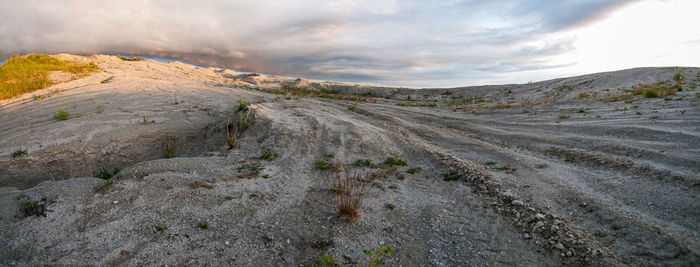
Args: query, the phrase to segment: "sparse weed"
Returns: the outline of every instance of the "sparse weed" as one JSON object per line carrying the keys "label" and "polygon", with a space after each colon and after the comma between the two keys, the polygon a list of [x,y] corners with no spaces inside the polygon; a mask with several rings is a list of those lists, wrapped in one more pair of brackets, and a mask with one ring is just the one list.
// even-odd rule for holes
{"label": "sparse weed", "polygon": [[387,209],[392,210],[396,209],[395,208],[395,205],[390,203],[385,203],[385,205],[384,205]]}
{"label": "sparse weed", "polygon": [[448,173],[443,174],[443,180],[446,181],[455,181],[460,179],[460,177],[459,173],[453,171],[449,171]]}
{"label": "sparse weed", "polygon": [[371,167],[372,165],[372,160],[370,159],[357,159],[354,163],[353,161],[353,166],[362,167]]}
{"label": "sparse weed", "polygon": [[177,156],[177,147],[178,143],[177,139],[173,137],[168,137],[162,144],[162,152],[163,158],[173,158]]}
{"label": "sparse weed", "polygon": [[167,231],[167,227],[165,225],[161,224],[157,225],[154,225],[155,230],[160,234],[163,234],[166,229]]}
{"label": "sparse weed", "polygon": [[114,168],[112,172],[111,172],[105,168],[101,168],[103,169],[94,177],[99,178],[106,180],[110,179],[115,175],[119,173],[120,169],[121,168],[115,167]]}
{"label": "sparse weed", "polygon": [[659,116],[655,115],[648,118],[651,120],[655,120],[661,118]]}
{"label": "sparse weed", "polygon": [[383,163],[384,165],[389,166],[405,166],[407,165],[406,161],[396,157],[397,156],[390,156],[392,157],[388,157]]}
{"label": "sparse weed", "polygon": [[117,57],[122,60],[125,61],[143,61],[144,59],[142,58],[130,56],[130,58],[123,57],[119,55]]}
{"label": "sparse weed", "polygon": [[372,267],[376,264],[383,264],[383,260],[380,258],[385,255],[389,255],[394,253],[394,250],[392,246],[388,245],[385,246],[379,248],[375,251],[366,250],[362,251],[371,258],[369,262],[368,267]]}
{"label": "sparse weed", "polygon": [[243,98],[240,98],[239,101],[239,105],[237,109],[237,112],[240,112],[246,110],[250,104],[246,102],[245,102]]}
{"label": "sparse weed", "polygon": [[278,154],[274,153],[268,148],[265,146],[261,146],[262,154],[260,158],[261,159],[269,161],[271,161],[275,160],[278,156]]}
{"label": "sparse weed", "polygon": [[101,84],[108,83],[113,79],[113,76],[109,76],[111,77],[106,78],[100,82],[103,83]]}
{"label": "sparse weed", "polygon": [[54,113],[54,119],[58,120],[60,121],[69,119],[70,115],[69,114],[64,108],[60,108],[58,112]]}
{"label": "sparse weed", "polygon": [[337,213],[338,217],[344,220],[354,220],[359,218],[360,214],[359,210],[364,192],[365,181],[366,181],[369,174],[358,171],[357,170],[353,171],[346,167],[344,171],[337,171],[335,174],[335,186],[340,189],[337,194],[338,207],[338,211]]}
{"label": "sparse weed", "polygon": [[383,191],[384,191],[384,188],[382,184],[378,181],[375,181],[371,184],[375,187]]}
{"label": "sparse weed", "polygon": [[315,169],[322,170],[340,171],[342,167],[340,163],[336,161],[330,160],[326,161],[324,160],[320,160],[315,163]]}
{"label": "sparse weed", "polygon": [[243,116],[243,112],[239,113],[239,118],[238,131],[243,132],[249,127],[249,122],[251,110],[249,107]]}
{"label": "sparse weed", "polygon": [[101,113],[104,112],[104,104],[101,104],[97,106],[97,113]]}
{"label": "sparse weed", "polygon": [[422,168],[420,167],[417,167],[413,168],[409,168],[406,172],[410,174],[414,174],[422,171]]}
{"label": "sparse weed", "polygon": [[559,119],[569,119],[570,117],[570,115],[566,114],[561,114],[559,117]]}
{"label": "sparse weed", "polygon": [[509,195],[508,196],[504,196],[501,200],[506,204],[510,204],[512,201],[516,200],[515,198]]}
{"label": "sparse weed", "polygon": [[197,224],[197,228],[205,230],[208,230],[209,229],[209,225],[208,222],[204,221],[206,222],[201,222]]}
{"label": "sparse weed", "polygon": [[24,151],[21,147],[12,153],[12,157],[15,158],[27,155],[27,151],[25,148]]}
{"label": "sparse weed", "polygon": [[49,205],[55,202],[54,200],[50,200],[45,197],[43,197],[40,201],[25,200],[21,202],[20,210],[23,216],[22,218],[26,218],[32,216],[43,217],[47,217],[46,212],[50,212],[53,211],[48,209],[48,205]]}

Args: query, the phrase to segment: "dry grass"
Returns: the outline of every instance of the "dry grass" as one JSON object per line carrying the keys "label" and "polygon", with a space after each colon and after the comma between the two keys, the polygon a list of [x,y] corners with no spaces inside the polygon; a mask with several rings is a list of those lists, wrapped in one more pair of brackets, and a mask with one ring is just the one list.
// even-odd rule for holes
{"label": "dry grass", "polygon": [[335,174],[335,182],[334,187],[336,188],[338,209],[337,216],[341,219],[351,221],[358,219],[360,216],[360,210],[361,201],[364,193],[364,189],[369,174],[356,170],[352,170],[348,167],[344,167],[342,171],[337,171]]}
{"label": "dry grass", "polygon": [[99,70],[99,68],[96,64],[92,63],[81,65],[60,60],[44,54],[33,54],[25,56],[20,56],[14,55],[3,64],[0,68],[0,99],[8,99],[18,95],[47,87],[53,85],[49,78],[49,71],[64,71],[75,74],[85,74]]}

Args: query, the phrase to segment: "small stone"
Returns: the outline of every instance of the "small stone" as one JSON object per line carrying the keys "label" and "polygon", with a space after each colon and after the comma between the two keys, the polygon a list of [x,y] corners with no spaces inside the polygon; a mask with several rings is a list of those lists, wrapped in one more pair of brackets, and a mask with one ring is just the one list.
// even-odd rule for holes
{"label": "small stone", "polygon": [[539,220],[543,220],[545,219],[545,215],[541,214],[542,213],[537,213],[535,216],[536,219]]}
{"label": "small stone", "polygon": [[527,233],[526,233],[522,236],[526,239],[530,239],[532,237]]}
{"label": "small stone", "polygon": [[291,240],[290,242],[290,239],[288,239],[286,240],[287,244],[290,244]]}
{"label": "small stone", "polygon": [[519,200],[515,200],[510,203],[514,206],[522,206],[525,204],[521,201]]}
{"label": "small stone", "polygon": [[118,204],[120,202],[118,201],[113,201],[113,204]]}
{"label": "small stone", "polygon": [[572,251],[567,251],[566,254],[569,258],[570,257],[573,255]]}
{"label": "small stone", "polygon": [[544,226],[544,222],[540,221],[539,221],[532,227],[535,229],[540,228]]}
{"label": "small stone", "polygon": [[563,251],[564,249],[565,251],[565,248],[563,244],[559,243],[557,243],[555,247],[558,249]]}
{"label": "small stone", "polygon": [[230,242],[229,241],[225,241],[225,245],[228,246],[230,245]]}

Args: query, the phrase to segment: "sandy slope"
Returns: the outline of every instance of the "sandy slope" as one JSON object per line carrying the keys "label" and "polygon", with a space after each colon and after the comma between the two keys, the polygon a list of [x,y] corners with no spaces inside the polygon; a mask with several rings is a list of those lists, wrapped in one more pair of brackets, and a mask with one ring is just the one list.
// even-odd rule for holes
{"label": "sandy slope", "polygon": [[[59,55],[66,59],[96,62],[104,71],[0,103],[0,187],[0,264],[187,264],[284,265],[317,263],[317,256],[330,253],[342,264],[367,262],[362,250],[389,244],[396,248],[396,254],[385,258],[388,265],[619,265],[695,265],[699,264],[700,114],[698,92],[687,89],[667,101],[659,97],[607,103],[592,99],[577,99],[581,92],[602,94],[646,82],[671,80],[674,68],[644,68],[588,75],[528,84],[421,90],[368,87],[213,71],[180,63],[126,62],[107,56],[79,57]],[[367,186],[360,221],[347,222],[336,219],[332,172],[315,170],[314,163],[329,154],[344,164],[367,158],[379,163],[393,154],[408,161],[408,166],[398,168],[399,174],[388,175]],[[239,117],[235,112],[240,98],[252,103],[254,119],[236,149],[229,150],[225,142],[224,124]],[[332,90],[371,101],[361,102],[267,94],[254,89],[286,86]],[[44,196],[55,200],[46,216],[21,219],[19,193],[35,201]],[[103,193],[94,189],[105,181],[89,177],[112,167],[122,167],[113,186]],[[549,100],[553,103],[497,109],[479,109],[475,107]],[[177,143],[178,158],[162,159],[163,146]],[[264,144],[280,156],[272,162],[258,159]],[[74,116],[67,121],[55,121],[51,115],[63,106]],[[459,172],[460,181],[443,181],[442,173]],[[28,149],[28,156],[13,158],[10,154],[20,147]],[[688,81],[697,79],[700,69],[687,67]],[[471,101],[467,112],[465,98],[483,97],[484,103]],[[209,230],[197,229],[196,224],[207,221]],[[437,104],[434,108],[396,105]],[[422,171],[410,175],[406,170],[421,166]],[[251,164],[265,168],[259,172],[249,171]],[[168,227],[162,234],[155,230],[155,224]],[[511,171],[493,169],[504,166]]]}

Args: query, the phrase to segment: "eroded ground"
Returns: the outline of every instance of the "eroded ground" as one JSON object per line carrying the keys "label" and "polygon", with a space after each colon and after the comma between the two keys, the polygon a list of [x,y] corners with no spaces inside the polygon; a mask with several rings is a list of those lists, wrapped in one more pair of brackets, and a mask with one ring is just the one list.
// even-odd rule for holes
{"label": "eroded ground", "polygon": [[[636,69],[520,85],[420,90],[367,87],[221,72],[178,63],[128,62],[105,56],[86,58],[60,55],[73,60],[94,60],[104,71],[0,103],[0,168],[1,264],[140,264],[176,265],[189,264],[282,265],[319,263],[318,257],[329,253],[341,264],[368,263],[363,250],[392,245],[396,254],[385,256],[386,265],[626,265],[698,265],[700,141],[700,99],[690,84],[700,81],[697,67],[684,69],[688,78],[683,90],[666,98],[649,98],[624,92],[639,84],[671,80],[675,68]],[[336,218],[336,196],[332,191],[334,171],[315,169],[318,160],[348,164],[367,159],[378,165],[351,169],[381,174],[366,185],[359,220],[350,223]],[[250,128],[240,133],[234,150],[226,145],[226,122],[238,123],[247,109],[238,112],[241,98],[250,103]],[[23,217],[22,204],[45,197],[48,210],[43,216]],[[391,155],[407,161],[407,166],[380,166]],[[98,177],[103,169],[110,173],[119,168],[110,185]],[[62,122],[52,117],[63,106],[72,117]],[[285,92],[302,87],[323,89],[323,93]],[[263,145],[278,156],[272,160],[261,159]],[[164,157],[169,148],[175,148],[175,158]],[[28,155],[11,156],[21,147]],[[451,174],[459,180],[445,181],[444,174]]]}

